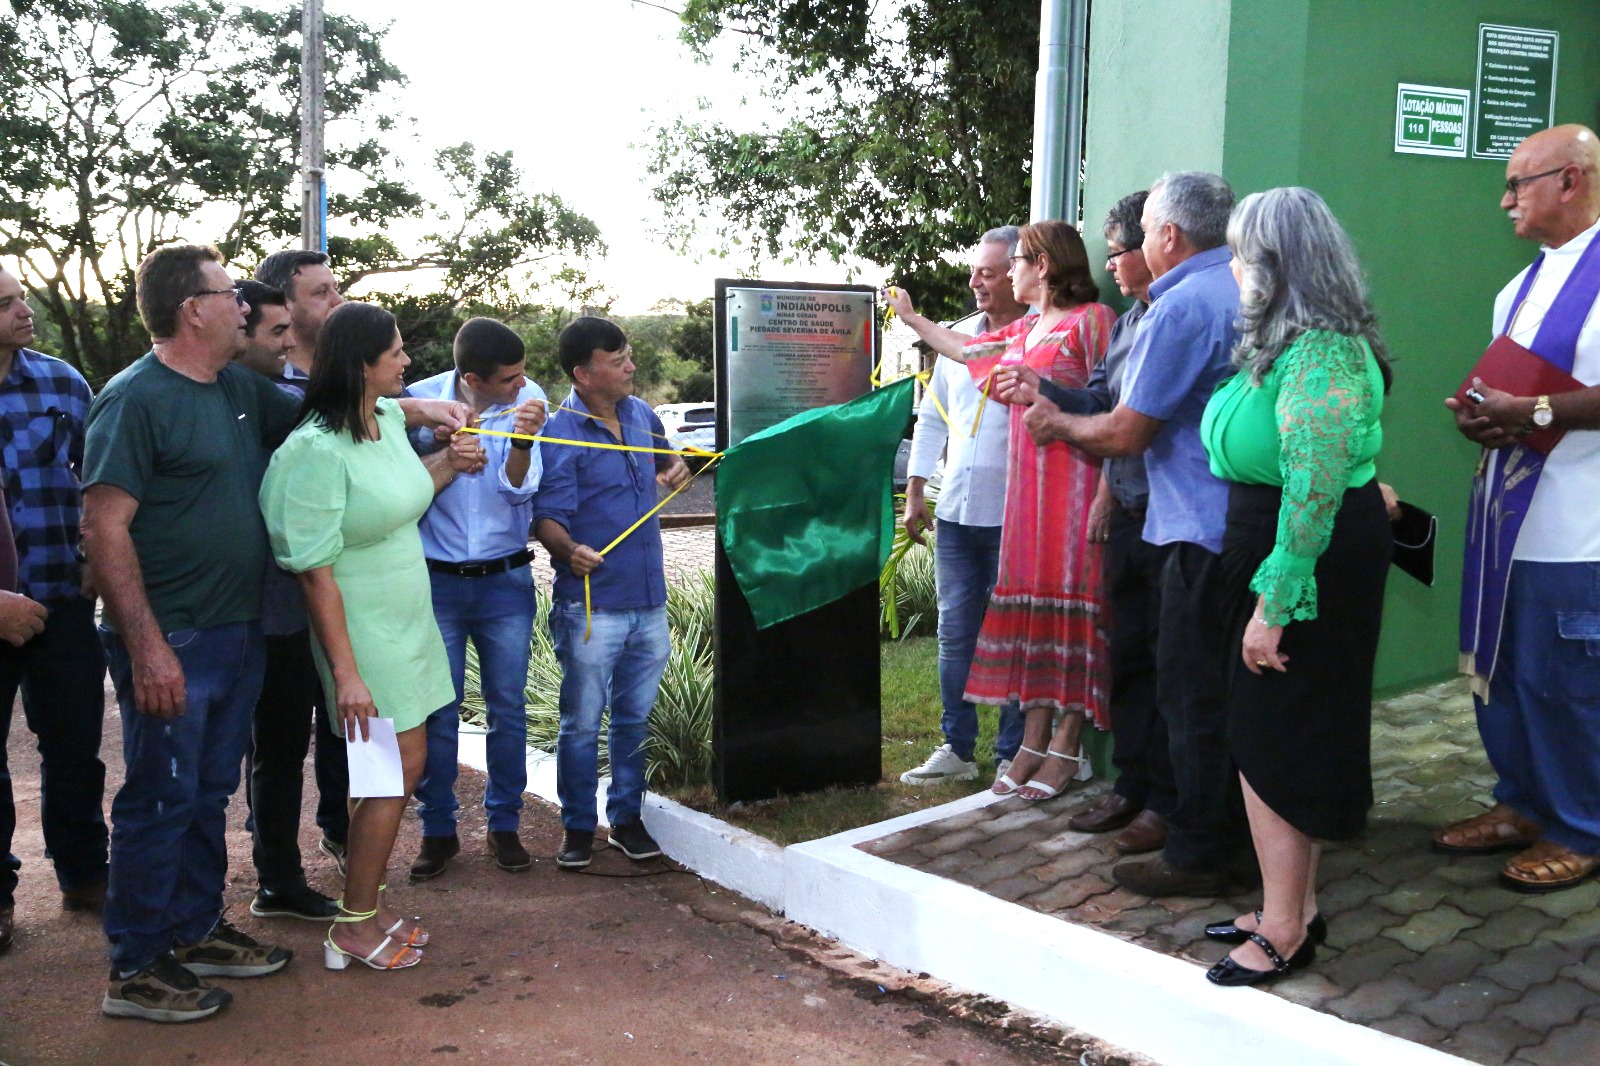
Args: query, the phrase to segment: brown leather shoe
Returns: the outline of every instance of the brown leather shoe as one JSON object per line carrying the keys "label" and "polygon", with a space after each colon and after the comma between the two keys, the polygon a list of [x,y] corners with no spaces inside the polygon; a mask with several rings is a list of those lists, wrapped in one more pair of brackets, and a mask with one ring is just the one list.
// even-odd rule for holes
{"label": "brown leather shoe", "polygon": [[62,890],[62,910],[70,912],[84,912],[101,913],[104,908],[107,887],[105,883],[101,883],[84,889]]}
{"label": "brown leather shoe", "polygon": [[1121,864],[1112,870],[1113,878],[1120,885],[1138,894],[1153,898],[1176,896],[1219,897],[1228,890],[1228,878],[1223,872],[1192,872],[1180,870],[1172,866],[1161,856],[1151,860]]}
{"label": "brown leather shoe", "polygon": [[1542,835],[1542,828],[1505,804],[1498,803],[1490,810],[1482,814],[1455,822],[1436,831],[1432,839],[1432,850],[1446,854],[1474,855],[1526,848],[1538,841]]}
{"label": "brown leather shoe", "polygon": [[1502,883],[1515,891],[1526,893],[1539,893],[1557,891],[1576,886],[1600,870],[1600,856],[1580,854],[1549,840],[1540,840],[1508,861],[1499,875]]}
{"label": "brown leather shoe", "polygon": [[12,945],[14,930],[14,908],[9,905],[0,908],[0,954],[5,953]]}
{"label": "brown leather shoe", "polygon": [[453,858],[459,853],[460,845],[458,836],[453,833],[448,836],[423,836],[418,857],[410,867],[410,878],[414,881],[428,880],[443,873]]}
{"label": "brown leather shoe", "polygon": [[1112,842],[1112,847],[1123,854],[1130,855],[1154,851],[1164,847],[1168,836],[1167,826],[1163,818],[1154,811],[1146,809],[1140,812]]}
{"label": "brown leather shoe", "polygon": [[527,870],[531,865],[532,859],[521,843],[516,831],[488,831],[487,836],[487,848],[499,868],[507,871],[516,872]]}
{"label": "brown leather shoe", "polygon": [[1075,831],[1089,833],[1101,833],[1120,829],[1132,822],[1143,808],[1127,798],[1113,791],[1102,796],[1098,802],[1088,809],[1075,814],[1067,822],[1069,828]]}

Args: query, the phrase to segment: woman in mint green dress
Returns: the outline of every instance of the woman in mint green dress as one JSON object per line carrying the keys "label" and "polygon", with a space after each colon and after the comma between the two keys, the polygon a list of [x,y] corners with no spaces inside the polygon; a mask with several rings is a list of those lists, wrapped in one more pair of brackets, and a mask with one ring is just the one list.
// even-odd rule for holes
{"label": "woman in mint green dress", "polygon": [[1358,262],[1348,238],[1321,198],[1304,188],[1279,188],[1245,198],[1234,212],[1227,232],[1241,289],[1240,339],[1233,358],[1240,372],[1216,389],[1200,427],[1214,474],[1231,482],[1222,566],[1233,637],[1227,706],[1229,747],[1239,772],[1263,884],[1263,909],[1207,928],[1208,937],[1239,945],[1207,974],[1218,985],[1258,984],[1308,966],[1327,928],[1316,903],[1315,881],[1322,840],[1347,840],[1362,831],[1372,799],[1369,758],[1371,687],[1393,534],[1374,464],[1382,443],[1381,412],[1389,374]]}
{"label": "woman in mint green dress", "polygon": [[421,773],[426,751],[424,721],[434,710],[455,700],[446,654],[431,608],[431,596],[417,520],[456,472],[482,467],[483,453],[472,436],[458,437],[443,468],[426,468],[407,442],[404,416],[394,398],[402,391],[407,358],[392,315],[373,305],[347,302],[332,312],[321,330],[301,423],[273,456],[259,495],[277,562],[299,576],[316,640],[312,647],[334,725],[351,742],[367,740],[369,717],[392,719],[403,765],[404,796],[359,799],[352,803],[344,899],[324,946],[326,966],[343,970],[352,958],[378,969],[399,969],[419,963],[427,934],[384,904],[380,888],[406,802]]}

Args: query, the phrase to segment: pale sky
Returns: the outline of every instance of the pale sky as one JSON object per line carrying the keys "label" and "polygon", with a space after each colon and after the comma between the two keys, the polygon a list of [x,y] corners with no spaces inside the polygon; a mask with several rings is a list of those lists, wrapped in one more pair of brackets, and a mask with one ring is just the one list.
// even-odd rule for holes
{"label": "pale sky", "polygon": [[[435,149],[470,140],[481,150],[512,150],[531,190],[552,192],[596,222],[610,251],[583,266],[616,298],[616,313],[641,313],[662,298],[698,299],[712,295],[713,278],[738,275],[745,263],[680,257],[662,240],[662,210],[651,198],[647,165],[653,125],[695,113],[699,96],[716,101],[716,114],[735,125],[771,112],[753,83],[723,64],[699,65],[677,39],[678,19],[667,12],[621,0],[325,0],[325,8],[378,26],[393,20],[383,52],[410,79],[395,95],[396,115],[412,120],[417,149],[407,176],[422,193],[436,199],[443,191],[429,186],[427,162]],[[763,265],[759,275],[770,280],[846,282],[845,266],[825,264]],[[870,269],[856,281],[880,281]],[[695,251],[712,246],[702,236]]]}

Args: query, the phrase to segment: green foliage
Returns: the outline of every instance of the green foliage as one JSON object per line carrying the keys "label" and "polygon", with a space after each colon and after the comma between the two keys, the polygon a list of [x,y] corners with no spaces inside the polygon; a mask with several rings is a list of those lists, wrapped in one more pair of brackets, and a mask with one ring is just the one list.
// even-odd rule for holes
{"label": "green foliage", "polygon": [[[8,87],[0,130],[0,254],[22,258],[21,280],[41,310],[58,353],[98,383],[149,347],[134,305],[133,270],[149,249],[176,240],[217,243],[227,258],[248,263],[297,239],[299,230],[300,4],[269,10],[212,0],[12,0],[16,18],[0,22],[0,77]],[[516,284],[545,257],[601,248],[596,226],[549,194],[527,193],[510,153],[479,152],[469,143],[443,150],[432,162],[452,188],[447,207],[429,204],[405,182],[388,139],[396,123],[384,110],[384,94],[404,78],[382,55],[384,31],[330,12],[325,18],[327,165],[340,176],[328,203],[331,253],[347,284],[374,274],[438,271],[442,293],[409,307],[423,332],[464,307],[517,305]],[[385,230],[395,220],[425,216],[439,221],[417,248],[400,248]],[[581,278],[567,277],[568,293],[585,287]]]}
{"label": "green foliage", "polygon": [[[880,631],[895,639],[902,639],[931,629],[936,625],[938,607],[933,550],[934,531],[930,528],[924,532],[926,545],[912,541],[903,524],[896,526],[892,548],[879,577],[880,605]],[[905,495],[896,493],[899,511],[903,512]],[[936,500],[928,500],[929,510],[936,508]]]}
{"label": "green foliage", "polygon": [[675,237],[687,245],[707,218],[724,250],[742,248],[776,259],[794,256],[856,257],[888,266],[894,278],[915,293],[923,312],[953,318],[965,305],[964,273],[945,258],[971,244],[987,227],[1027,220],[1039,6],[1036,0],[902,0],[891,7],[864,0],[688,0],[682,15],[682,38],[708,60],[713,42],[737,43],[738,67],[762,82],[782,117],[775,127],[749,131],[720,122],[679,119],[658,130],[651,171],[657,180],[655,195],[672,217]]}

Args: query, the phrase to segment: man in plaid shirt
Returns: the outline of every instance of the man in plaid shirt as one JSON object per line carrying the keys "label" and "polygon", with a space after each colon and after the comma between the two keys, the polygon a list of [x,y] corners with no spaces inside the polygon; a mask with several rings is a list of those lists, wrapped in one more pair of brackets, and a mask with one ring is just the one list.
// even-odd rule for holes
{"label": "man in plaid shirt", "polygon": [[53,861],[65,910],[98,910],[104,898],[107,870],[107,830],[102,812],[105,769],[99,758],[103,712],[104,658],[95,627],[93,598],[84,594],[79,546],[80,485],[78,471],[84,446],[84,421],[92,394],[83,377],[67,363],[24,347],[34,338],[32,315],[17,277],[0,268],[0,475],[17,556],[16,592],[42,605],[47,612],[42,631],[17,647],[0,643],[0,884],[0,952],[10,946],[18,860],[10,852],[16,817],[5,748],[15,697],[20,686],[25,720],[37,737],[43,765],[41,806],[44,843]]}

